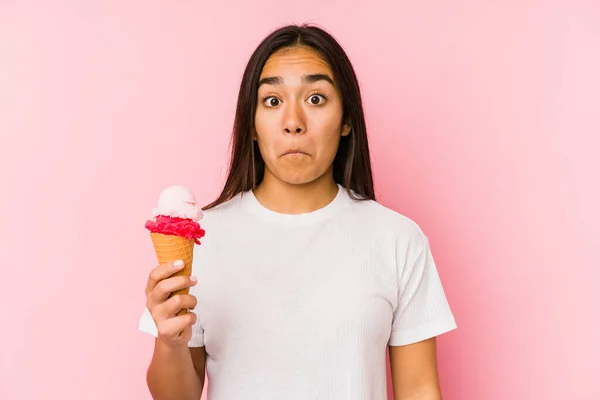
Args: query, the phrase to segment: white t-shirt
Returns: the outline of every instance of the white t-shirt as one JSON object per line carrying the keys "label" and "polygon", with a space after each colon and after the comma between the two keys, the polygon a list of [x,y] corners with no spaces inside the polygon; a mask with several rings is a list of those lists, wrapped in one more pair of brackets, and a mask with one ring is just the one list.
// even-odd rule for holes
{"label": "white t-shirt", "polygon": [[[201,223],[207,234],[195,248],[192,274],[198,278],[198,284],[190,289],[199,301],[194,311],[198,317],[189,347],[205,346],[207,356],[208,400],[281,400],[329,399],[334,400],[386,400],[386,346],[406,345],[448,332],[457,327],[437,272],[427,238],[414,221],[373,201],[354,201],[340,185],[335,199],[325,207],[310,213],[295,215],[280,214],[263,207],[250,190],[207,212]],[[156,336],[156,326],[146,309],[138,325],[140,330]]]}

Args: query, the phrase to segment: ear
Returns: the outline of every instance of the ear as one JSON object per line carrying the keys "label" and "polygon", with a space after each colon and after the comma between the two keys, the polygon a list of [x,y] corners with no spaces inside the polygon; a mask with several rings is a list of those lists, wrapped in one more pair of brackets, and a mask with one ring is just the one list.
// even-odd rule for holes
{"label": "ear", "polygon": [[348,136],[350,133],[351,132],[351,128],[350,124],[347,123],[343,125],[341,132],[341,136]]}

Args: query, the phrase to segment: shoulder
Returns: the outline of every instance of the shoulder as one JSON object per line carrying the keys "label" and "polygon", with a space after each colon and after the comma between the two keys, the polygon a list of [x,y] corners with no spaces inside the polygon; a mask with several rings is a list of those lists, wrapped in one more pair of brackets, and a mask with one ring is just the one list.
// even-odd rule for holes
{"label": "shoulder", "polygon": [[232,198],[218,205],[208,209],[203,210],[203,216],[200,222],[202,226],[203,225],[213,225],[216,223],[222,224],[224,222],[229,219],[234,218],[239,214],[240,210],[241,201],[242,197],[245,193],[242,192],[236,195]]}
{"label": "shoulder", "polygon": [[406,215],[390,207],[386,206],[375,200],[352,200],[351,210],[353,214],[359,218],[362,226],[371,227],[378,236],[381,235],[395,239],[395,243],[421,246],[427,243],[428,238],[419,224]]}

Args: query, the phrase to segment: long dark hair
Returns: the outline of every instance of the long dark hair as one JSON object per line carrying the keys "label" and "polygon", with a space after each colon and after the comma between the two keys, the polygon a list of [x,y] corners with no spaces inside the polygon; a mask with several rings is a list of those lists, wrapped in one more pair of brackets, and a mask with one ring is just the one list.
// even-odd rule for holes
{"label": "long dark hair", "polygon": [[355,200],[375,200],[373,180],[364,114],[359,86],[354,70],[348,57],[338,42],[328,33],[321,28],[307,24],[285,26],[274,31],[263,40],[251,56],[244,72],[238,97],[232,137],[230,161],[227,178],[222,191],[216,200],[203,208],[206,210],[217,206],[231,199],[239,193],[255,189],[262,180],[265,166],[257,144],[253,139],[255,114],[257,103],[258,82],[263,66],[271,55],[280,49],[301,46],[309,48],[318,53],[329,65],[340,90],[343,104],[343,121],[350,124],[351,130],[350,134],[341,138],[338,150],[333,163],[333,174],[335,182],[342,185]]}

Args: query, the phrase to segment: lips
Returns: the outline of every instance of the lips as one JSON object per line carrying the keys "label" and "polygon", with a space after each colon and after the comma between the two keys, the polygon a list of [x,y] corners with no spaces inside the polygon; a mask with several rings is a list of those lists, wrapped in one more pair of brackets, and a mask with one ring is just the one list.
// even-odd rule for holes
{"label": "lips", "polygon": [[291,155],[306,155],[308,154],[298,149],[287,149],[282,155],[282,156]]}

